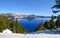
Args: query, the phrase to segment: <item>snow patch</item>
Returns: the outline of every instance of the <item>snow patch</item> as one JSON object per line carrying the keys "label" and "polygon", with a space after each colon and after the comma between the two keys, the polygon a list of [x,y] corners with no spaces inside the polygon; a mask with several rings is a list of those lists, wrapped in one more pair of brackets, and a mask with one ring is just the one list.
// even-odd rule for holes
{"label": "snow patch", "polygon": [[13,32],[8,29],[5,30],[3,30],[3,33],[11,33]]}

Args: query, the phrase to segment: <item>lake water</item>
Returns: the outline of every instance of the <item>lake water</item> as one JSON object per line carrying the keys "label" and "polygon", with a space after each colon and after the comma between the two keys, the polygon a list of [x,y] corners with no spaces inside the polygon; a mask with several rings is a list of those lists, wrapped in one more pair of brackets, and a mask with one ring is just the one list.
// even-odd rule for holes
{"label": "lake water", "polygon": [[36,29],[36,28],[39,24],[40,22],[44,22],[43,23],[47,20],[48,21],[51,19],[49,18],[36,18],[31,20],[27,19],[20,19],[18,20],[19,24],[23,26],[24,28],[30,32],[31,32]]}

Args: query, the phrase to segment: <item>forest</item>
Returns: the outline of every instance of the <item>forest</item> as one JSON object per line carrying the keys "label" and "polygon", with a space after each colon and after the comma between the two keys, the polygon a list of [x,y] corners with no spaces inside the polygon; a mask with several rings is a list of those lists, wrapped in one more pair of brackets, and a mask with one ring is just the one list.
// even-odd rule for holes
{"label": "forest", "polygon": [[[5,16],[0,16],[0,32],[1,32],[6,29],[10,29],[13,33],[27,33],[29,31],[24,28],[24,27],[19,24],[17,19],[15,20],[9,20],[9,18]],[[37,26],[35,30],[31,31],[34,32],[42,30],[53,30],[51,29],[58,30],[56,29],[60,28],[60,15],[56,18],[53,17],[53,14],[51,18],[48,22],[46,19],[46,21],[43,25],[41,21],[38,26]],[[56,19],[56,20],[55,21],[55,19]]]}
{"label": "forest", "polygon": [[[58,30],[59,27],[60,29],[60,14],[57,18],[53,18],[53,14],[51,18],[48,22],[47,20],[43,25],[42,22],[38,25],[34,31],[45,30],[52,30],[50,31],[54,30]],[[55,21],[55,19],[56,19],[56,20]]]}
{"label": "forest", "polygon": [[23,28],[20,24],[18,24],[17,18],[14,22],[14,20],[9,20],[9,18],[5,16],[1,16],[0,14],[0,32],[1,32],[6,29],[8,29],[12,31],[14,33],[23,33],[28,32],[25,28],[24,30],[24,26]]}

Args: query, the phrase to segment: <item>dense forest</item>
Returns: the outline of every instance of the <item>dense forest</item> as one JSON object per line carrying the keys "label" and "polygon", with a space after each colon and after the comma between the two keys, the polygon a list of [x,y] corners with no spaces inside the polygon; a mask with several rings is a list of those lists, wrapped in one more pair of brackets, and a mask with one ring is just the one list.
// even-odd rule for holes
{"label": "dense forest", "polygon": [[18,24],[17,18],[14,22],[14,20],[9,20],[9,18],[5,16],[0,16],[0,32],[1,32],[6,29],[10,29],[13,33],[23,33],[28,32],[25,28],[24,30],[24,26],[23,28],[20,24]]}
{"label": "dense forest", "polygon": [[[45,30],[58,30],[58,28],[60,28],[60,14],[56,17],[58,18],[56,18],[55,19],[53,14],[50,20],[45,22],[44,24],[40,23],[36,28],[34,31]],[[55,0],[55,5],[52,5],[54,6],[50,8],[53,9],[55,8],[56,9],[51,11],[55,14],[59,12],[60,12],[60,0]],[[60,30],[60,29],[59,29],[59,30]]]}
{"label": "dense forest", "polygon": [[[3,15],[0,15],[0,32],[2,32],[3,30],[8,29],[11,30],[13,33],[27,33],[28,31],[18,23],[18,20],[16,19],[14,20],[14,19],[9,19],[10,16],[8,18],[7,15],[4,16],[4,14]],[[52,15],[51,19],[48,21],[46,20],[44,24],[41,21],[38,26],[36,27],[36,29],[31,32],[41,31],[41,30],[51,30],[52,31],[52,30],[58,30],[58,28],[60,28],[60,15],[57,16],[57,18],[54,18],[54,16]],[[57,12],[60,12],[60,10],[58,10],[60,8],[60,1],[59,0],[56,0],[56,5],[53,6],[52,9],[55,8],[57,9],[57,11],[56,10],[52,10],[52,12],[56,14]],[[10,14],[9,14],[10,15]],[[28,18],[29,18],[29,17]]]}
{"label": "dense forest", "polygon": [[[13,19],[10,20],[7,16],[1,16],[0,14],[0,32],[1,32],[6,29],[10,29],[13,33],[27,33],[28,31],[18,23],[18,20],[16,18],[15,20]],[[53,14],[51,18],[48,22],[47,19],[43,25],[41,21],[40,23],[36,28],[36,29],[31,32],[34,32],[42,30],[53,30],[51,29],[57,30],[57,28],[60,28],[60,14],[56,19],[55,21],[55,18],[53,16]]]}
{"label": "dense forest", "polygon": [[56,21],[54,17],[53,19],[53,14],[51,18],[48,22],[47,20],[43,25],[42,22],[38,25],[34,31],[46,30],[58,30],[56,29],[60,28],[60,14],[56,19]]}

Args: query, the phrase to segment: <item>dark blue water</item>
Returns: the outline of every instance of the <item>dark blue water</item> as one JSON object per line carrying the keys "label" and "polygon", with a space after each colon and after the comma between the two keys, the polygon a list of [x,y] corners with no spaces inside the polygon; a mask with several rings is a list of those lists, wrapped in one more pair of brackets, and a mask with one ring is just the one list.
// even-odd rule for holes
{"label": "dark blue water", "polygon": [[30,32],[31,32],[36,29],[36,27],[40,24],[38,23],[43,22],[44,23],[47,19],[49,22],[50,18],[36,18],[31,20],[25,19],[19,19],[19,21],[18,21],[20,25],[21,25]]}

